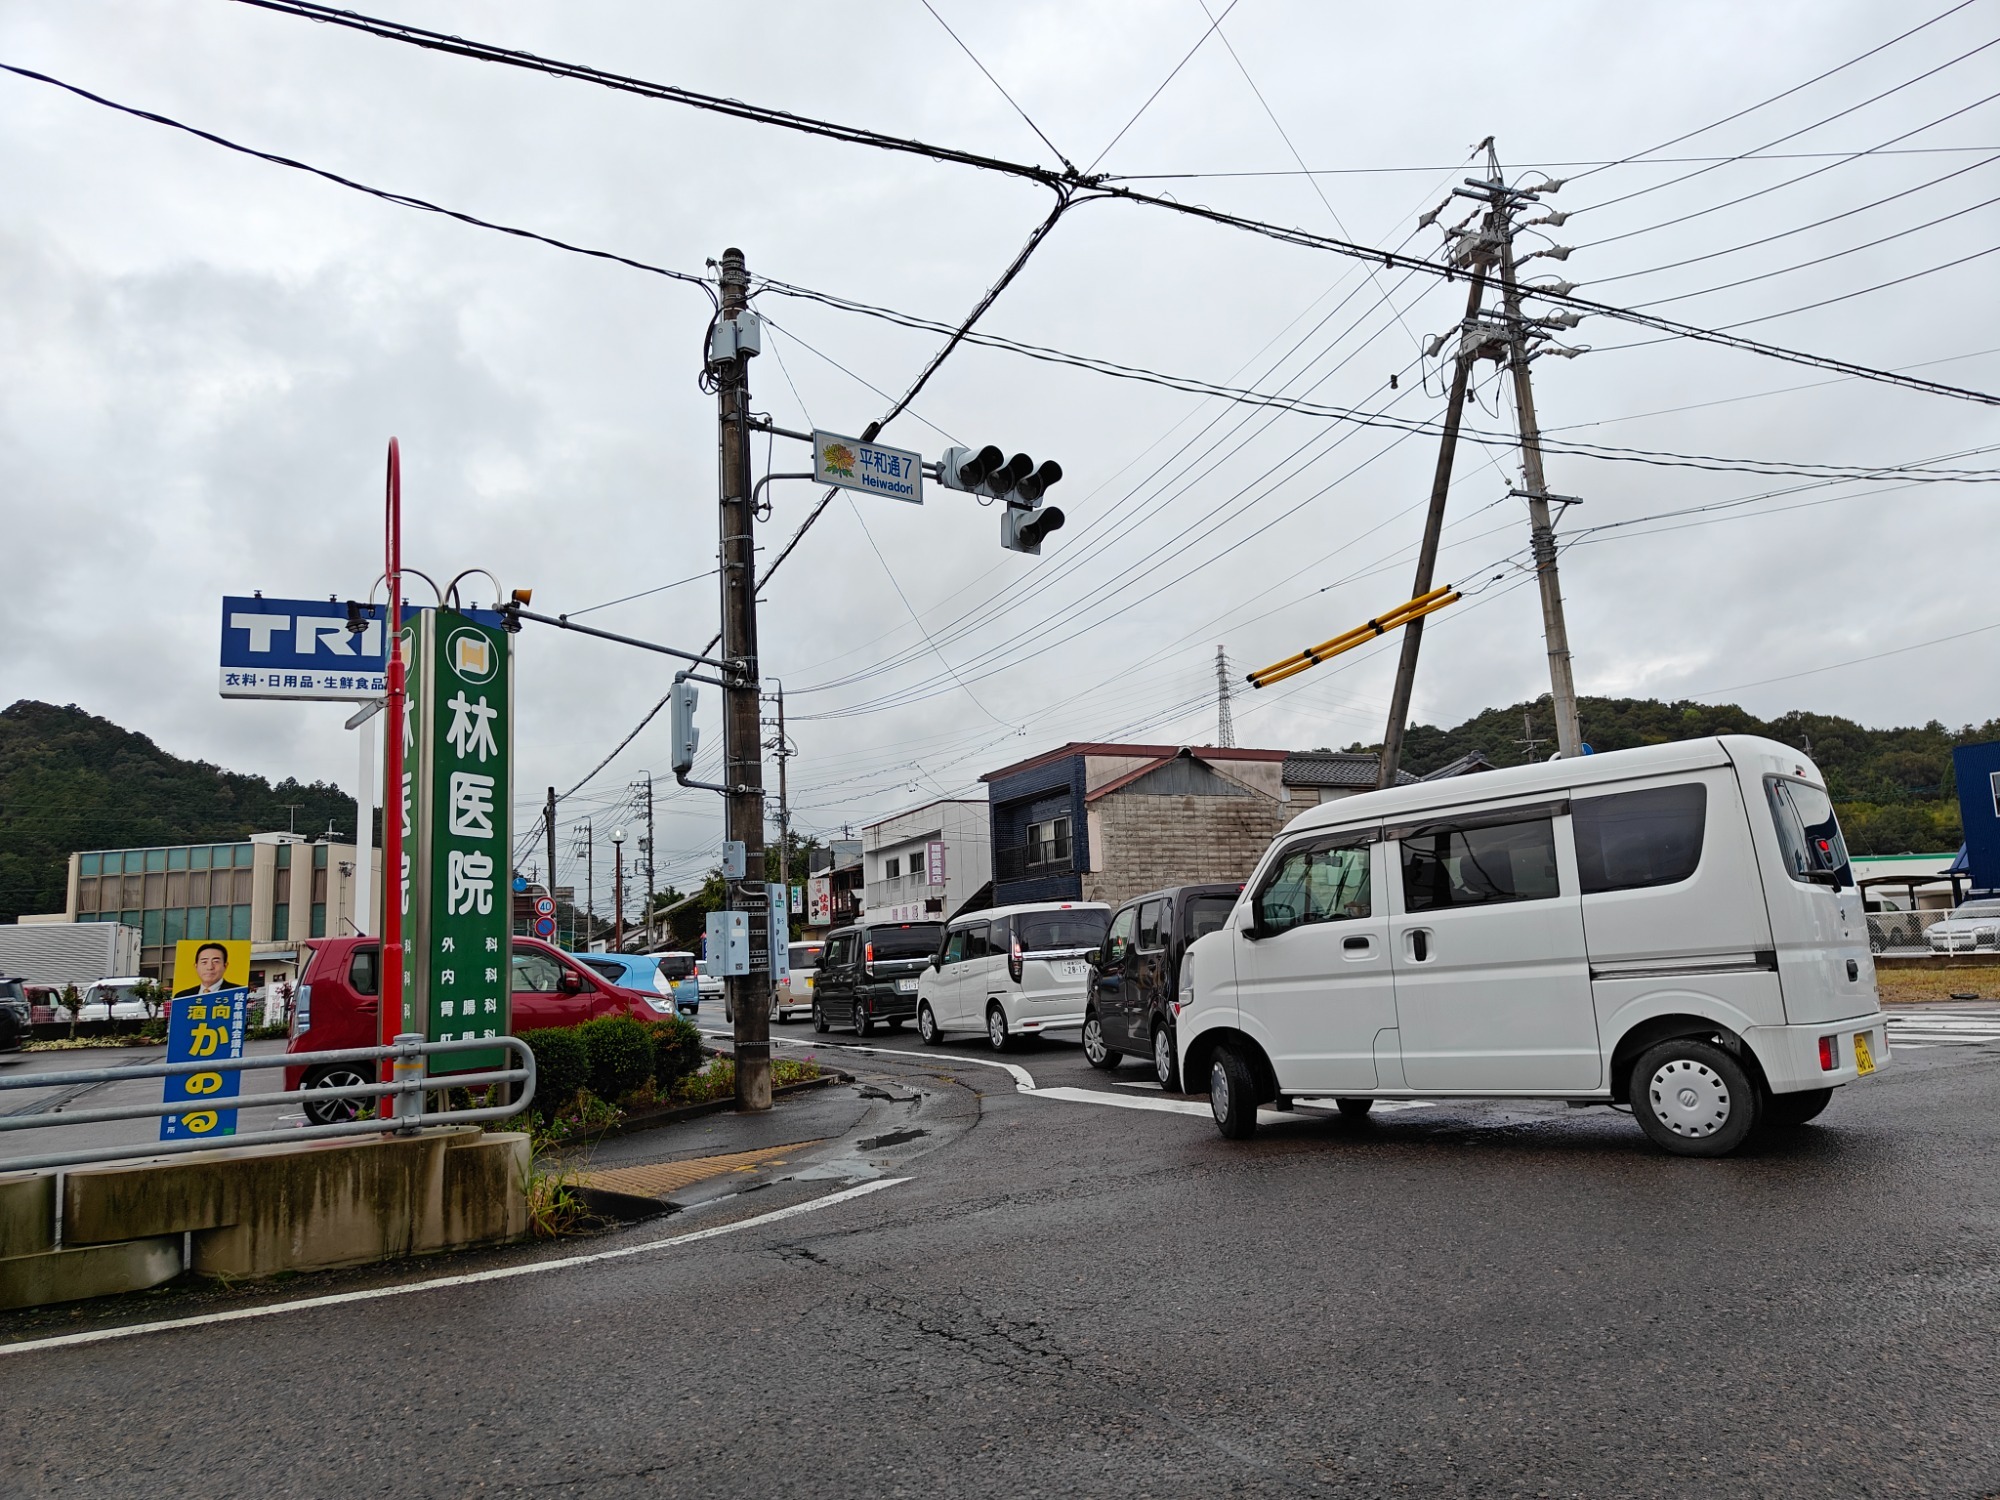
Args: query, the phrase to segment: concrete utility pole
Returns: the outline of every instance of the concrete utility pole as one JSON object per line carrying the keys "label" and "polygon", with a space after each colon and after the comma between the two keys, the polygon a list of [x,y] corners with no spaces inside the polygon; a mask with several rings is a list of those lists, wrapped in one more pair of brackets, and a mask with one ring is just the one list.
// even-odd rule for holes
{"label": "concrete utility pole", "polygon": [[646,900],[644,930],[645,934],[645,951],[652,951],[654,944],[654,917],[656,866],[656,836],[654,790],[652,774],[647,770],[644,781],[646,822],[647,830],[645,843],[646,857]]}
{"label": "concrete utility pole", "polygon": [[[1456,447],[1472,368],[1482,345],[1475,332],[1482,303],[1489,257],[1479,253],[1473,261],[1472,277],[1451,386],[1411,597],[1418,597],[1433,589],[1433,573],[1451,481]],[[1404,625],[1398,666],[1378,769],[1378,788],[1396,785],[1425,620],[1420,617]],[[1492,232],[1497,213],[1489,210],[1482,231]]]}
{"label": "concrete utility pole", "polygon": [[1542,606],[1559,752],[1565,759],[1580,754],[1582,741],[1557,565],[1557,558],[1529,367],[1528,332],[1521,315],[1521,289],[1517,281],[1511,217],[1504,214],[1501,262],[1503,304],[1512,340],[1510,361],[1519,427],[1525,492],[1531,520],[1531,546]]}
{"label": "concrete utility pole", "polygon": [[623,952],[624,935],[623,873],[622,848],[625,832],[622,828],[613,830],[612,839],[614,846],[614,919],[613,952]]}
{"label": "concrete utility pole", "polygon": [[[737,1109],[764,1112],[772,1107],[769,1026],[771,940],[764,851],[761,724],[755,588],[754,527],[750,483],[748,352],[733,341],[726,358],[708,357],[719,400],[719,507],[722,655],[729,664],[724,692],[724,771],[727,838],[742,844],[745,874],[730,887],[730,909],[747,913],[750,973],[726,979],[732,1015]],[[746,314],[749,279],[741,250],[729,247],[721,257],[718,331]]]}
{"label": "concrete utility pole", "polygon": [[789,838],[788,761],[792,754],[786,735],[783,684],[774,678],[776,685],[774,697],[777,711],[775,724],[776,738],[770,747],[777,760],[780,780],[779,794],[779,879],[784,894],[782,906],[788,917],[785,938],[789,940],[790,886],[789,873]]}
{"label": "concrete utility pole", "polygon": [[546,889],[552,902],[555,898],[557,859],[556,832],[556,790],[551,785],[547,790],[544,814],[545,832],[549,876]]}
{"label": "concrete utility pole", "polygon": [[586,906],[584,951],[589,951],[589,943],[595,939],[594,924],[594,856],[592,823],[586,819],[581,826],[584,846],[583,854],[586,872]]}

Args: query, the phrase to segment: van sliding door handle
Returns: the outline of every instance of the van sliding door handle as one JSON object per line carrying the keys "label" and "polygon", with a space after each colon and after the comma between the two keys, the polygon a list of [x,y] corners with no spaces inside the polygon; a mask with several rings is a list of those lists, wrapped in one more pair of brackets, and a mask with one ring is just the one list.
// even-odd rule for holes
{"label": "van sliding door handle", "polygon": [[1429,961],[1429,933],[1427,929],[1413,928],[1406,933],[1407,952],[1411,961],[1415,963],[1423,963]]}

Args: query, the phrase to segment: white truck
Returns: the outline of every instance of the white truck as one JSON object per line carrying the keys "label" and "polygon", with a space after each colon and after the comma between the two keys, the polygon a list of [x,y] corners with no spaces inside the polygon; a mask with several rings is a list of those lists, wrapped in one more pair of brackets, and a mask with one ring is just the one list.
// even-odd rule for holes
{"label": "white truck", "polygon": [[32,984],[66,985],[74,983],[81,989],[102,978],[138,974],[142,937],[141,930],[118,922],[0,924],[0,974]]}

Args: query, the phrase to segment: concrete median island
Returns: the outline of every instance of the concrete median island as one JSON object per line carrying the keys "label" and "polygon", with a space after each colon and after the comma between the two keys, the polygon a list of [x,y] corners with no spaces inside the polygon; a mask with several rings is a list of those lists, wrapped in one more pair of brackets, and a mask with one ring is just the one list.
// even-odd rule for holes
{"label": "concrete median island", "polygon": [[[230,1148],[181,1157],[145,1159],[68,1169],[59,1189],[55,1172],[0,1174],[0,1310],[146,1289],[186,1271],[211,1278],[252,1279],[288,1272],[339,1268],[517,1240],[529,1233],[530,1144],[527,1135],[445,1127],[403,1136]],[[56,1234],[58,1205],[62,1228],[60,1249]]]}

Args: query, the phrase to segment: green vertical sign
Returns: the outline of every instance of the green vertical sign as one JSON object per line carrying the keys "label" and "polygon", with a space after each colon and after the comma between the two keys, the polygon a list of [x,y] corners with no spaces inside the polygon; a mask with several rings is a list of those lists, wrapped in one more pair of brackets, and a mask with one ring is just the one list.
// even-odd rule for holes
{"label": "green vertical sign", "polygon": [[[511,662],[507,632],[449,609],[425,610],[414,621],[406,736],[405,847],[412,878],[406,887],[406,1019],[434,1041],[495,1037],[510,1034],[510,952]],[[433,1073],[501,1067],[505,1054],[495,1048],[433,1059]]]}

